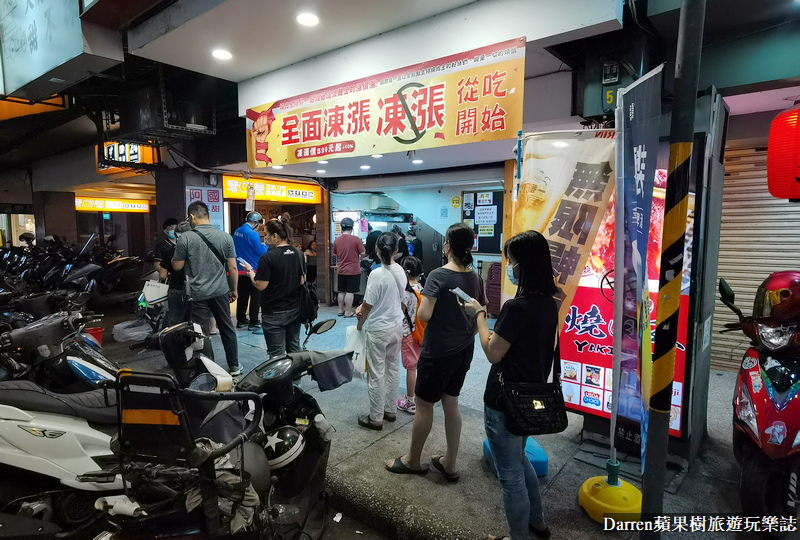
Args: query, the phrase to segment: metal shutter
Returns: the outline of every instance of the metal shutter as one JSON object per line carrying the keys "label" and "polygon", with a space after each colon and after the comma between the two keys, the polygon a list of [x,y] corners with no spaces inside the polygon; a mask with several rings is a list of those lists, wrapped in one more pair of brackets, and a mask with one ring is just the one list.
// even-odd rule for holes
{"label": "metal shutter", "polygon": [[[770,273],[781,270],[800,269],[800,204],[772,197],[768,192],[766,169],[767,147],[759,146],[726,148],[718,277],[726,279],[736,295],[736,305],[747,315],[751,314],[756,289]],[[718,300],[715,307],[711,356],[712,368],[738,370],[749,342],[740,331],[719,334],[725,323],[737,321],[736,316]]]}

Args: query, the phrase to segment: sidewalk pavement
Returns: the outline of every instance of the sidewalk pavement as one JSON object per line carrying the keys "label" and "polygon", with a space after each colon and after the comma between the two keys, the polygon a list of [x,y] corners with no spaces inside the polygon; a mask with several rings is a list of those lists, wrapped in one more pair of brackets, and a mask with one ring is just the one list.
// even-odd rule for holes
{"label": "sidewalk pavement", "polygon": [[[334,506],[387,536],[400,539],[479,539],[507,533],[500,486],[482,456],[482,443],[484,438],[482,394],[490,365],[477,342],[475,355],[460,398],[463,424],[458,463],[461,480],[451,484],[433,468],[425,476],[392,474],[384,469],[384,462],[406,453],[410,440],[412,416],[400,411],[395,423],[384,422],[384,430],[377,432],[357,426],[357,417],[368,410],[367,382],[358,378],[335,390],[322,393],[308,376],[299,385],[314,396],[335,429],[327,476]],[[684,475],[676,493],[664,492],[665,513],[735,513],[740,511],[738,495],[739,469],[732,454],[730,398],[735,380],[735,373],[712,371],[709,392],[708,438],[699,456]],[[603,470],[574,459],[581,443],[582,416],[569,413],[570,427],[563,433],[536,437],[549,457],[549,475],[539,479],[546,519],[553,532],[553,538],[638,538],[638,533],[605,532],[599,524],[590,519],[578,504],[577,495],[580,487],[588,478],[603,475]],[[320,307],[320,318],[337,318],[336,326],[328,333],[310,338],[309,349],[334,350],[344,347],[346,327],[356,324],[356,320],[336,317],[336,308]],[[240,363],[245,373],[267,358],[263,335],[239,330]],[[423,462],[429,462],[432,455],[445,453],[442,407],[437,405],[433,429],[423,452]],[[166,363],[158,353],[147,352],[127,363],[129,367],[149,369]],[[732,538],[730,533],[688,533],[667,533],[668,538]],[[125,358],[121,344],[110,344],[107,349],[116,358]],[[224,356],[219,338],[213,337],[215,355],[220,362]],[[400,369],[400,396],[405,393],[405,369]],[[630,481],[640,489],[641,482]]]}

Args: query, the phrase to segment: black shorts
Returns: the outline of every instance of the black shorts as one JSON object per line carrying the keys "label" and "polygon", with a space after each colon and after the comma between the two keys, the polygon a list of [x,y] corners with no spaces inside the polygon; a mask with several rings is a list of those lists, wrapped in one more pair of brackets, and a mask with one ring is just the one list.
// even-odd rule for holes
{"label": "black shorts", "polygon": [[438,402],[444,394],[454,397],[458,396],[463,385],[472,360],[474,349],[474,341],[466,348],[451,355],[433,358],[424,356],[420,356],[417,368],[417,379],[415,389],[415,395],[425,401],[432,403]]}
{"label": "black shorts", "polygon": [[359,293],[360,287],[361,275],[359,274],[357,275],[338,275],[338,292],[343,293]]}

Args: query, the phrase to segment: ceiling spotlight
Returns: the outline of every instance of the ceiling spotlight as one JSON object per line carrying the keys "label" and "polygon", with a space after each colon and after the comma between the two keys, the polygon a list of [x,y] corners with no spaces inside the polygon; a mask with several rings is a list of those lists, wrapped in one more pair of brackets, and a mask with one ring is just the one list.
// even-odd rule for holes
{"label": "ceiling spotlight", "polygon": [[412,159],[412,164],[422,164],[423,162],[423,160],[419,159],[414,159],[413,161]]}
{"label": "ceiling spotlight", "polygon": [[381,154],[375,154],[370,157],[377,158],[381,158],[384,156]]}
{"label": "ceiling spotlight", "polygon": [[212,51],[212,56],[218,59],[223,60],[229,60],[232,58],[232,54],[229,51],[221,49],[216,49]]}
{"label": "ceiling spotlight", "polygon": [[563,148],[568,146],[568,143],[563,141],[556,141],[552,143],[555,147]]}
{"label": "ceiling spotlight", "polygon": [[326,170],[324,169],[317,169],[316,172],[319,173],[326,173]]}
{"label": "ceiling spotlight", "polygon": [[316,26],[319,22],[319,18],[315,15],[311,13],[302,13],[297,16],[297,22],[302,25],[307,26]]}
{"label": "ceiling spotlight", "polygon": [[275,169],[281,169],[284,167],[280,165],[273,165],[272,168]]}
{"label": "ceiling spotlight", "polygon": [[318,161],[319,164],[328,164],[328,161],[326,160],[321,160],[323,161]]}
{"label": "ceiling spotlight", "polygon": [[363,170],[367,170],[371,168],[369,165],[362,165],[359,167]]}

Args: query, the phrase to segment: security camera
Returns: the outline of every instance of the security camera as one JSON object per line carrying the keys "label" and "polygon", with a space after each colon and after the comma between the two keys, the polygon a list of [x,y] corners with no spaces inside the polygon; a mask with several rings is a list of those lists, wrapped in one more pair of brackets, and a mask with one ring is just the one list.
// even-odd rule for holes
{"label": "security camera", "polygon": [[441,194],[441,189],[440,190],[439,188],[438,193]]}

